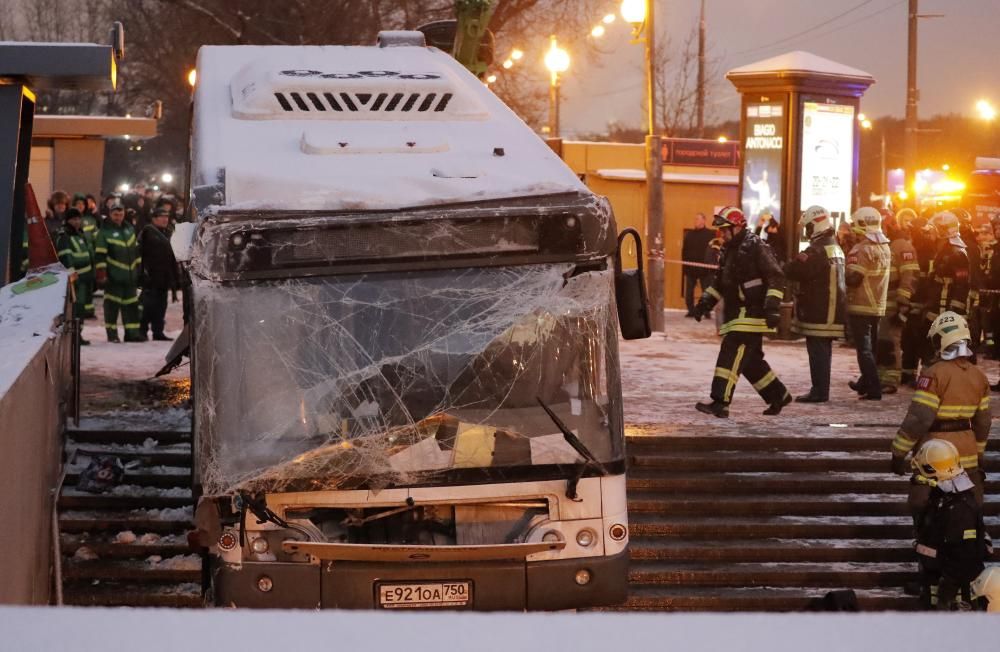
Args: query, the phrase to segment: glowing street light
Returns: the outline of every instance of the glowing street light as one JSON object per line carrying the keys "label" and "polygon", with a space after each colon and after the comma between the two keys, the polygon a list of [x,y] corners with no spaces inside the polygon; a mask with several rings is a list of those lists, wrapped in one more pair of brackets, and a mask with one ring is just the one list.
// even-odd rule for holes
{"label": "glowing street light", "polygon": [[868,119],[864,113],[859,113],[857,117],[858,121],[863,123]]}
{"label": "glowing street light", "polygon": [[496,82],[497,78],[496,74],[490,74],[486,79],[487,83],[491,84]]}
{"label": "glowing street light", "polygon": [[623,19],[634,26],[640,25],[646,21],[646,0],[622,0],[620,7],[620,12]]}
{"label": "glowing street light", "polygon": [[553,34],[550,38],[550,46],[543,58],[544,64],[550,73],[550,102],[549,131],[551,137],[559,138],[559,101],[560,97],[559,80],[559,75],[569,69],[570,59],[568,52],[559,46],[556,38]]}
{"label": "glowing street light", "polygon": [[987,99],[980,99],[975,103],[975,108],[979,118],[989,122],[993,121],[997,116],[997,110]]}
{"label": "glowing street light", "polygon": [[616,19],[615,13],[608,13],[603,17],[602,22],[609,25],[613,23]]}
{"label": "glowing street light", "polygon": [[606,31],[603,25],[599,24],[594,27],[591,31],[591,35],[596,38],[602,37]]}
{"label": "glowing street light", "polygon": [[502,67],[505,69],[510,69],[513,65],[513,60],[508,58],[502,63]]}
{"label": "glowing street light", "polygon": [[871,130],[872,128],[872,123],[869,119],[865,119],[861,121],[861,125],[862,129],[867,130]]}
{"label": "glowing street light", "polygon": [[515,47],[511,52],[510,59],[514,61],[518,61],[522,59],[524,55],[523,51]]}
{"label": "glowing street light", "polygon": [[191,69],[187,75],[187,81],[190,86],[193,87],[196,85],[197,77],[197,73],[196,69]]}
{"label": "glowing street light", "polygon": [[717,139],[719,143],[724,143],[728,142],[728,138],[724,135],[720,135]]}
{"label": "glowing street light", "polygon": [[174,178],[172,174],[168,172],[166,172],[161,175],[161,182],[165,184],[170,184]]}

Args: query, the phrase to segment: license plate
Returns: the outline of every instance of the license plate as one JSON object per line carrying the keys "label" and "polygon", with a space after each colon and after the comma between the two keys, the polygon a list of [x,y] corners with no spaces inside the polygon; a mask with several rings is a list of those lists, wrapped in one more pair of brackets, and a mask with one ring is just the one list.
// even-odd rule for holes
{"label": "license plate", "polygon": [[379,607],[384,608],[429,608],[462,607],[466,606],[471,602],[472,594],[472,581],[448,581],[446,582],[407,583],[382,583],[377,586]]}

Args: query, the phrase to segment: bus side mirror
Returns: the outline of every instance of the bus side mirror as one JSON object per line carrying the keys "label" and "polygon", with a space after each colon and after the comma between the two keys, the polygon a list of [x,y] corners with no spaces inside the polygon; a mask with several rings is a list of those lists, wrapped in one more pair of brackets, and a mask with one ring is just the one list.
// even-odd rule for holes
{"label": "bus side mirror", "polygon": [[[652,331],[643,269],[642,254],[643,250],[640,235],[634,228],[625,228],[618,237],[615,261],[615,290],[619,324],[623,338],[628,340],[649,338]],[[635,239],[638,268],[622,271],[622,242],[627,235],[631,235]]]}

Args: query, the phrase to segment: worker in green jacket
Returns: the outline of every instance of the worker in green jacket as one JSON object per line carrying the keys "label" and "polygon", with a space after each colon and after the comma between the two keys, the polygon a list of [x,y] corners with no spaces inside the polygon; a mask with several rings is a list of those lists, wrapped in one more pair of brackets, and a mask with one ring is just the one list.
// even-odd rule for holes
{"label": "worker in green jacket", "polygon": [[[94,254],[82,228],[82,217],[80,211],[71,207],[65,214],[63,230],[59,233],[56,244],[59,260],[71,273],[71,280],[74,291],[73,317],[79,320],[83,319],[86,311],[85,306],[92,303],[91,289],[94,282]],[[81,338],[81,344],[88,345],[88,341]]]}
{"label": "worker in green jacket", "polygon": [[105,325],[109,342],[119,342],[117,326],[119,312],[125,329],[124,342],[146,341],[140,330],[140,308],[138,302],[138,289],[141,260],[133,227],[125,221],[125,206],[117,199],[110,207],[109,218],[99,230],[95,242],[97,287],[104,287],[104,303]]}
{"label": "worker in green jacket", "polygon": [[[95,246],[95,242],[100,222],[97,213],[97,201],[93,195],[78,193],[73,196],[73,206],[80,210],[82,218],[82,231],[92,250]],[[95,318],[95,309],[92,299],[85,307],[85,318]],[[91,279],[90,296],[93,297],[96,282],[92,275]]]}

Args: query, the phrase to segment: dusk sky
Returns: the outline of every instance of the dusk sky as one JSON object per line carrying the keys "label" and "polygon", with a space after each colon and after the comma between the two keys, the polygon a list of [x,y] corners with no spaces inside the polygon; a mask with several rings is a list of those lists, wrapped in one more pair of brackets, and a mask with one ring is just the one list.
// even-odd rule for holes
{"label": "dusk sky", "polygon": [[[713,122],[738,118],[738,98],[730,83],[724,79],[725,71],[793,50],[803,50],[871,73],[878,81],[862,99],[862,111],[873,117],[904,114],[907,35],[907,0],[707,0],[709,55],[719,60],[721,74],[715,79],[710,100],[714,107]],[[954,112],[971,114],[974,101],[984,96],[1000,104],[1000,0],[921,0],[920,14],[946,14],[943,18],[920,20],[919,59],[920,116]],[[571,69],[564,80],[562,111],[563,135],[603,130],[609,120],[640,126],[642,119],[642,47],[629,44],[628,28],[618,20],[605,37],[596,65],[576,57],[573,63],[585,66],[586,76],[579,67]],[[668,26],[675,49],[679,48],[697,20],[699,0],[657,0],[657,23]],[[836,20],[830,19],[859,5],[857,9]],[[616,9],[619,3],[609,2],[609,9]]]}

